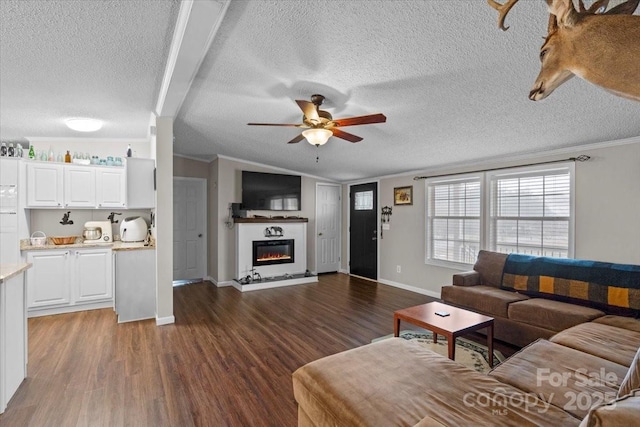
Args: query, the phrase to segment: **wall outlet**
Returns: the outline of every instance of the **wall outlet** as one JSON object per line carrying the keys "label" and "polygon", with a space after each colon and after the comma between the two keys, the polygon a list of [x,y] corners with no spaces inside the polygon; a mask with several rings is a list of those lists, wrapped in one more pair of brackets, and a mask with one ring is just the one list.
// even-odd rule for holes
{"label": "wall outlet", "polygon": [[399,265],[397,265],[397,273],[401,273],[401,266]]}

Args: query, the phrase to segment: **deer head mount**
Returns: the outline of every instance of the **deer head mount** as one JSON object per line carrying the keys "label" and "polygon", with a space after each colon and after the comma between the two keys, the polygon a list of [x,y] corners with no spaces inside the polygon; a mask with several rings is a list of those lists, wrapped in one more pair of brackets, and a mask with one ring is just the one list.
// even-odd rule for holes
{"label": "deer head mount", "polygon": [[[609,0],[598,0],[593,2],[589,8],[585,7],[583,0],[579,0],[579,11],[575,8],[572,0],[546,0],[550,12],[547,37],[540,50],[541,70],[529,94],[530,99],[536,101],[545,98],[564,82],[576,75],[617,95],[640,102],[640,16],[633,16],[640,0],[628,0],[606,11]],[[498,26],[503,30],[508,30],[504,25],[505,17],[518,0],[508,0],[503,5],[493,0],[487,0],[489,5],[499,11]]]}

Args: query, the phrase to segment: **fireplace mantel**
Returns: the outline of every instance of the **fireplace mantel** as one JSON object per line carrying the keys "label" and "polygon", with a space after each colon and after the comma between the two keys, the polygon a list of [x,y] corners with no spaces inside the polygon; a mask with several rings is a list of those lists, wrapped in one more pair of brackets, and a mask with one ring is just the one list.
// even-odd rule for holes
{"label": "fireplace mantel", "polygon": [[308,222],[308,218],[268,218],[234,218],[234,223],[291,223]]}

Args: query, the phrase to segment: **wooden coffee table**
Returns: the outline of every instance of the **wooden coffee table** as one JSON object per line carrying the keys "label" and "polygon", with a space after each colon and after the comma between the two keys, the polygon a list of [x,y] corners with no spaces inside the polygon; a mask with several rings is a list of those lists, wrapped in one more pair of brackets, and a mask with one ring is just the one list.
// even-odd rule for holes
{"label": "wooden coffee table", "polygon": [[[426,329],[433,332],[434,340],[436,344],[438,334],[445,336],[448,340],[448,356],[451,360],[455,360],[455,342],[456,338],[470,332],[482,329],[487,328],[487,345],[489,353],[489,365],[493,368],[493,341],[494,319],[478,313],[437,302],[429,303],[394,311],[394,336],[399,337],[400,325],[401,320]],[[441,311],[449,313],[449,316],[443,317],[434,314]]]}

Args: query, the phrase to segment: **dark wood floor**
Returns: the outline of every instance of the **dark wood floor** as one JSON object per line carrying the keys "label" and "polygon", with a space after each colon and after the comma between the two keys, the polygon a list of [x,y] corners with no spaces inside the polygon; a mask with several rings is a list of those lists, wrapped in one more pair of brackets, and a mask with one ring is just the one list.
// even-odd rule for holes
{"label": "dark wood floor", "polygon": [[[1,426],[296,426],[297,410],[292,391],[291,374],[298,367],[318,358],[368,343],[374,338],[393,333],[393,310],[432,301],[427,296],[338,274],[321,275],[319,283],[244,293],[231,288],[218,288],[207,282],[173,288],[176,324],[157,327],[154,320],[117,325],[114,311],[106,309],[29,319],[29,355],[28,376],[0,418]],[[509,354],[513,349],[497,347]]]}

